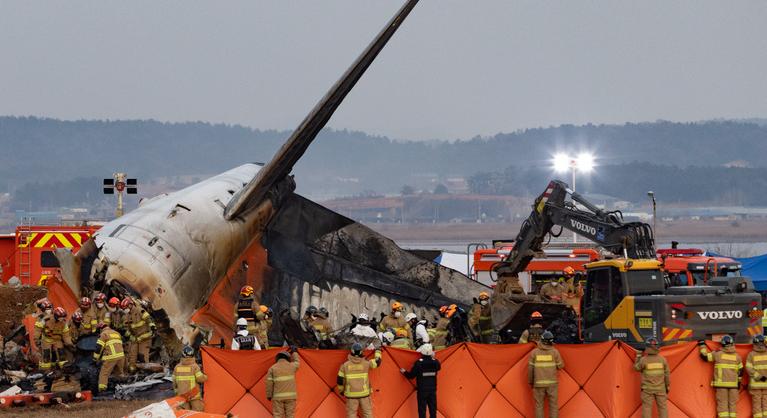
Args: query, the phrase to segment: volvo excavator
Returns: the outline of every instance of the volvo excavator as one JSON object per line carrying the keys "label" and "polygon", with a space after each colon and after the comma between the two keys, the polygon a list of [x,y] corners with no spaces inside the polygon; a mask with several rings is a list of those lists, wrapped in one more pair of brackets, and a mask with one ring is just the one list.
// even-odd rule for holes
{"label": "volvo excavator", "polygon": [[748,277],[713,277],[703,284],[692,286],[674,286],[664,273],[662,263],[656,259],[653,231],[648,224],[640,222],[624,222],[621,211],[605,211],[589,202],[561,181],[555,179],[535,201],[532,212],[522,225],[510,254],[493,268],[499,282],[491,302],[494,325],[505,342],[513,341],[526,327],[532,311],[541,311],[548,322],[559,317],[568,308],[563,304],[541,303],[529,295],[519,295],[509,291],[508,280],[513,280],[543,248],[546,237],[558,236],[565,228],[583,236],[603,247],[614,256],[586,264],[586,285],[578,320],[579,338],[583,343],[619,339],[636,346],[652,335],[664,344],[703,339],[719,340],[723,335],[730,335],[738,342],[749,342],[754,335],[762,333],[761,320],[762,315],[761,298]]}

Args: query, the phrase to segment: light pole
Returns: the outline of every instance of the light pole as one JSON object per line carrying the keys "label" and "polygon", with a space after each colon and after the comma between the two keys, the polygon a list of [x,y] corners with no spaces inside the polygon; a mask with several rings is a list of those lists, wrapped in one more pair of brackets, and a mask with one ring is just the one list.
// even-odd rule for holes
{"label": "light pole", "polygon": [[648,191],[647,194],[650,199],[651,199],[653,218],[653,235],[657,234],[656,233],[656,229],[657,225],[656,220],[656,200],[655,195],[653,191]]}
{"label": "light pole", "polygon": [[[554,171],[562,173],[571,170],[571,185],[572,191],[576,191],[576,171],[587,173],[593,170],[594,164],[594,156],[588,153],[581,153],[574,157],[561,153],[555,155],[553,160],[554,166]],[[577,234],[573,231],[573,243],[577,243]]]}

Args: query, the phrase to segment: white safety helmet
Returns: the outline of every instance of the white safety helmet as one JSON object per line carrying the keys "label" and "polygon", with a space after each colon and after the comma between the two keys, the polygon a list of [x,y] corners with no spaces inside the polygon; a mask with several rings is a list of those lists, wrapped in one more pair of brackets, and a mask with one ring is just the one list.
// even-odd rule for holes
{"label": "white safety helmet", "polygon": [[430,343],[425,343],[420,346],[416,351],[426,356],[431,356],[434,354],[433,347]]}
{"label": "white safety helmet", "polygon": [[240,318],[236,321],[236,325],[239,327],[247,327],[247,320],[244,318]]}
{"label": "white safety helmet", "polygon": [[417,318],[417,315],[414,313],[408,313],[405,318],[406,321],[408,322],[412,320]]}
{"label": "white safety helmet", "polygon": [[369,316],[365,313],[360,313],[358,317],[359,320],[369,320]]}

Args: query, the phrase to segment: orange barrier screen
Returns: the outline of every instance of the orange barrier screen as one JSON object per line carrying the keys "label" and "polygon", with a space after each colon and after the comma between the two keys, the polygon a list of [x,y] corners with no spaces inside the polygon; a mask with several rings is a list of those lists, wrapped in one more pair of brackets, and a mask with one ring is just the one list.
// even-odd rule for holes
{"label": "orange barrier screen", "polygon": [[[442,362],[442,369],[438,376],[438,410],[443,417],[534,417],[534,407],[531,390],[527,383],[527,364],[532,345],[486,345],[468,343],[454,346],[438,351],[436,357]],[[560,417],[641,417],[640,376],[632,367],[636,354],[635,350],[624,343],[614,341],[595,344],[557,346],[565,362],[565,369],[559,372],[559,395]],[[210,379],[205,384],[206,412],[254,417],[270,417],[271,404],[265,397],[265,374],[274,361],[278,349],[263,351],[233,351],[203,347],[203,369]],[[670,417],[716,416],[713,390],[710,386],[714,366],[700,359],[696,343],[685,343],[662,348],[662,355],[668,360],[671,371],[671,388],[668,405]],[[333,391],[339,366],[346,360],[348,352],[339,350],[299,350],[301,364],[297,376],[298,392],[297,417],[339,417],[345,414],[343,398]],[[371,372],[375,417],[417,417],[414,382],[406,380],[399,372],[400,367],[408,369],[420,355],[413,351],[385,348],[382,365]],[[749,416],[751,409],[750,397],[744,387],[741,392],[738,410],[739,416]],[[751,345],[740,345],[736,348],[745,361]],[[718,344],[709,342],[709,349],[718,349]]]}

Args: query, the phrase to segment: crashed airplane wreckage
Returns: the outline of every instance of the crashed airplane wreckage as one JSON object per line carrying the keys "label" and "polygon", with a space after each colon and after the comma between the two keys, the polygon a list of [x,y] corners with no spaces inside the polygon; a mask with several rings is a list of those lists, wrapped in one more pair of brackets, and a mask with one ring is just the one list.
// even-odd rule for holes
{"label": "crashed airplane wreckage", "polygon": [[[295,187],[291,170],[346,96],[401,24],[418,1],[410,0],[395,15],[351,66],[307,116],[267,165],[246,164],[177,192],[144,200],[137,209],[106,224],[74,256],[66,250],[56,250],[64,279],[77,297],[99,288],[118,295],[133,294],[148,302],[155,317],[166,318],[170,327],[183,342],[198,341],[202,335],[227,340],[232,335],[233,307],[240,287],[248,283],[255,288],[257,298],[276,312],[288,308],[302,310],[311,304],[329,307],[333,327],[339,327],[360,311],[388,311],[388,304],[395,299],[421,311],[449,303],[467,304],[484,286],[458,273],[417,257],[399,248],[390,240],[355,222],[293,193]],[[280,324],[277,319],[272,337],[278,340]]]}

